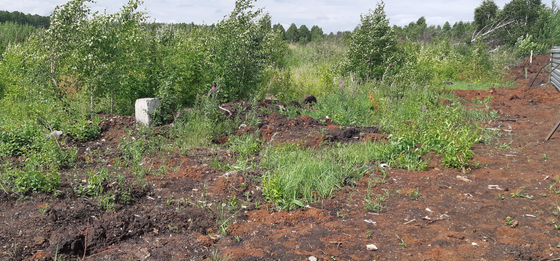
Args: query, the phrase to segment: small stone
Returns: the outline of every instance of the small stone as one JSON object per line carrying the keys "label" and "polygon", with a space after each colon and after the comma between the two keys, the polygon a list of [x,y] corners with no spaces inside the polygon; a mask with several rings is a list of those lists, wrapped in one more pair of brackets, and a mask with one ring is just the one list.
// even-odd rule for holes
{"label": "small stone", "polygon": [[275,101],[277,102],[278,100],[275,96],[269,93],[269,94],[266,95],[265,100],[268,101]]}
{"label": "small stone", "polygon": [[512,160],[512,163],[517,163],[517,160]]}
{"label": "small stone", "polygon": [[45,243],[46,239],[44,237],[38,236],[36,238],[35,236],[33,240],[35,245],[43,245],[41,244]]}
{"label": "small stone", "polygon": [[367,244],[367,250],[370,251],[374,251],[378,250],[377,246],[373,244],[369,244],[368,246]]}
{"label": "small stone", "polygon": [[57,138],[63,135],[63,132],[61,131],[55,131],[57,130],[53,131],[49,134],[48,133],[47,138],[51,138],[52,137]]}
{"label": "small stone", "polygon": [[317,258],[313,256],[311,256],[307,259],[310,261],[317,261]]}

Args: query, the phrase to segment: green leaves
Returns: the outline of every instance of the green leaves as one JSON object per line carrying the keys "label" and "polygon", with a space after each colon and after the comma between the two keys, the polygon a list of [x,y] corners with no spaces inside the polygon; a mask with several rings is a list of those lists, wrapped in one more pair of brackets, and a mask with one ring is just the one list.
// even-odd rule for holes
{"label": "green leaves", "polygon": [[363,79],[381,79],[385,70],[389,65],[391,59],[397,50],[397,43],[396,34],[390,26],[384,10],[385,5],[382,0],[381,3],[378,3],[375,10],[361,16],[361,22],[354,32],[345,59],[342,64],[342,73],[353,72]]}
{"label": "green leaves", "polygon": [[268,26],[262,27],[268,23],[260,23],[260,21],[267,18],[262,9],[252,11],[253,6],[252,4],[253,0],[237,0],[234,11],[217,25],[210,45],[211,61],[214,76],[220,90],[220,99],[229,101],[239,99],[248,98],[251,94],[257,92],[256,88],[258,84],[263,78],[263,71],[267,65],[273,65],[277,59],[282,58],[277,56],[278,52],[287,49],[283,43],[279,33],[271,30]]}

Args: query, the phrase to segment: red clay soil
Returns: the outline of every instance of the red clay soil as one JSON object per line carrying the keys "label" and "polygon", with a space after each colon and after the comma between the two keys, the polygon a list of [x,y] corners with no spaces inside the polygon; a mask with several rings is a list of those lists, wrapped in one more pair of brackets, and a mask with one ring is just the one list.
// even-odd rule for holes
{"label": "red clay soil", "polygon": [[[205,260],[308,260],[312,256],[320,260],[556,260],[560,257],[560,232],[557,228],[560,214],[560,186],[557,181],[560,177],[560,132],[546,142],[545,137],[560,119],[560,94],[548,85],[546,73],[526,96],[530,82],[548,56],[538,56],[535,64],[529,66],[529,80],[519,78],[526,64],[512,69],[519,87],[483,91],[455,91],[457,95],[466,99],[494,97],[488,106],[501,111],[499,120],[484,123],[485,127],[501,130],[503,134],[498,144],[476,144],[473,165],[480,164],[469,173],[437,166],[428,171],[387,170],[384,183],[379,169],[372,169],[353,187],[344,187],[333,197],[292,212],[273,211],[262,196],[259,171],[228,171],[211,167],[213,161],[224,163],[233,162],[233,152],[223,149],[191,149],[187,155],[179,153],[161,153],[144,161],[149,167],[148,186],[133,191],[133,203],[129,205],[116,205],[114,210],[102,211],[91,201],[78,197],[71,190],[71,174],[93,164],[87,161],[78,169],[66,170],[60,196],[36,194],[17,200],[0,190],[0,260],[68,260],[80,259],[85,255],[85,260]],[[364,210],[368,193],[385,196],[384,207],[380,214]],[[98,150],[105,151],[116,144],[106,141],[114,126],[104,132],[105,136],[87,146],[99,145]],[[274,123],[285,119],[277,118],[261,131],[280,129]],[[232,206],[240,209],[232,216],[224,210]],[[220,237],[221,224],[228,234]],[[367,250],[369,244],[374,244],[378,250]],[[293,121],[285,118],[287,129]],[[414,197],[414,191],[419,191],[419,199]],[[301,122],[312,121],[302,117]]]}

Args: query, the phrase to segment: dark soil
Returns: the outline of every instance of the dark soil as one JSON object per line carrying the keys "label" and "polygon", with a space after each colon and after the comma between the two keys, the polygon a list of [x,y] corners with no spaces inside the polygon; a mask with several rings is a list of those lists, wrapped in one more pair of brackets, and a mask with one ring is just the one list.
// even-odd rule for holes
{"label": "dark soil", "polygon": [[[115,210],[102,211],[95,201],[82,198],[72,192],[73,177],[88,168],[112,165],[110,159],[121,156],[117,145],[122,137],[135,137],[125,130],[134,128],[133,117],[108,117],[102,124],[102,135],[98,140],[76,145],[80,151],[78,167],[63,171],[62,195],[33,194],[17,199],[0,190],[0,260],[75,260],[84,258],[88,260],[200,260],[219,257],[230,260],[307,260],[311,256],[324,260],[555,260],[560,257],[560,230],[556,229],[560,213],[560,196],[549,188],[558,189],[557,181],[560,177],[560,134],[556,133],[550,141],[544,139],[560,118],[560,94],[548,82],[548,73],[540,74],[529,93],[529,87],[537,72],[548,59],[547,55],[536,57],[533,64],[524,63],[510,71],[519,87],[492,89],[488,91],[455,91],[456,95],[466,99],[494,97],[489,105],[500,112],[501,119],[484,123],[485,127],[503,130],[502,147],[480,143],[475,146],[475,162],[480,164],[468,173],[435,165],[428,171],[411,172],[399,169],[388,169],[386,182],[372,188],[370,192],[388,197],[380,214],[364,210],[369,183],[381,180],[380,170],[369,171],[354,187],[344,187],[333,197],[292,212],[275,212],[265,201],[260,190],[260,173],[219,169],[211,167],[213,159],[225,164],[234,160],[233,152],[225,149],[192,149],[186,155],[178,152],[157,154],[143,160],[149,170],[147,186],[132,190],[130,205],[115,205]],[[328,120],[303,117],[287,119],[278,114],[268,114],[259,129],[266,140],[301,142],[313,147],[330,142],[346,142],[365,139],[383,139],[376,128],[341,128]],[[375,244],[379,250],[367,251],[367,244]],[[227,236],[219,236],[221,223],[226,231]],[[93,150],[103,152],[99,157],[92,159]],[[527,65],[530,78],[524,79],[524,69]],[[512,193],[533,198],[512,197]],[[110,166],[118,173],[124,170]],[[414,200],[415,190],[421,194]],[[240,211],[227,211],[231,207]]]}

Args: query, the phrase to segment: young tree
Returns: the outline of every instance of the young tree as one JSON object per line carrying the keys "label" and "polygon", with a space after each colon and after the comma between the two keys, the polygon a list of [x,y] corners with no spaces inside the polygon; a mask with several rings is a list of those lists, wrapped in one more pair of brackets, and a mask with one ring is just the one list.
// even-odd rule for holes
{"label": "young tree", "polygon": [[274,31],[278,33],[279,33],[282,38],[282,39],[286,40],[285,36],[286,32],[286,31],[283,26],[279,23],[273,25],[273,31]]}
{"label": "young tree", "polygon": [[299,38],[298,39],[300,43],[304,44],[308,43],[311,39],[311,34],[309,30],[306,25],[301,25],[299,29],[298,30],[298,34]]}
{"label": "young tree", "polygon": [[210,51],[211,55],[212,70],[217,84],[220,89],[221,100],[230,101],[236,99],[243,99],[247,98],[256,91],[255,89],[262,77],[265,66],[269,65],[271,54],[269,47],[271,41],[282,42],[278,33],[270,31],[263,30],[259,22],[263,17],[263,9],[252,10],[254,0],[237,0],[234,11],[230,15],[220,22],[216,26]]}
{"label": "young tree", "polygon": [[319,26],[315,25],[311,28],[311,41],[316,42],[318,42],[323,41],[324,37],[323,35],[323,31]]}
{"label": "young tree", "polygon": [[477,30],[481,30],[486,26],[493,21],[496,16],[498,12],[498,7],[494,1],[495,0],[484,0],[479,7],[476,8],[474,14],[474,22],[477,28]]}
{"label": "young tree", "polygon": [[499,13],[499,19],[504,20],[514,20],[513,24],[509,26],[507,30],[502,30],[499,34],[499,38],[504,44],[514,45],[520,37],[532,33],[533,27],[543,12],[542,12],[545,7],[540,0],[513,0],[504,6],[503,11]]}
{"label": "young tree", "polygon": [[446,21],[442,29],[442,33],[445,37],[449,37],[451,34],[451,26],[449,22],[447,21]]}
{"label": "young tree", "polygon": [[397,41],[395,33],[389,25],[389,21],[384,10],[385,5],[382,0],[373,11],[371,10],[366,14],[361,14],[361,22],[352,35],[350,43],[345,58],[341,67],[344,72],[355,72],[363,79],[369,79],[381,77],[386,67],[389,66],[390,60],[397,51]]}
{"label": "young tree", "polygon": [[299,35],[297,25],[296,27],[295,23],[292,23],[286,32],[285,36],[288,41],[293,44],[293,43],[298,41],[299,39]]}

